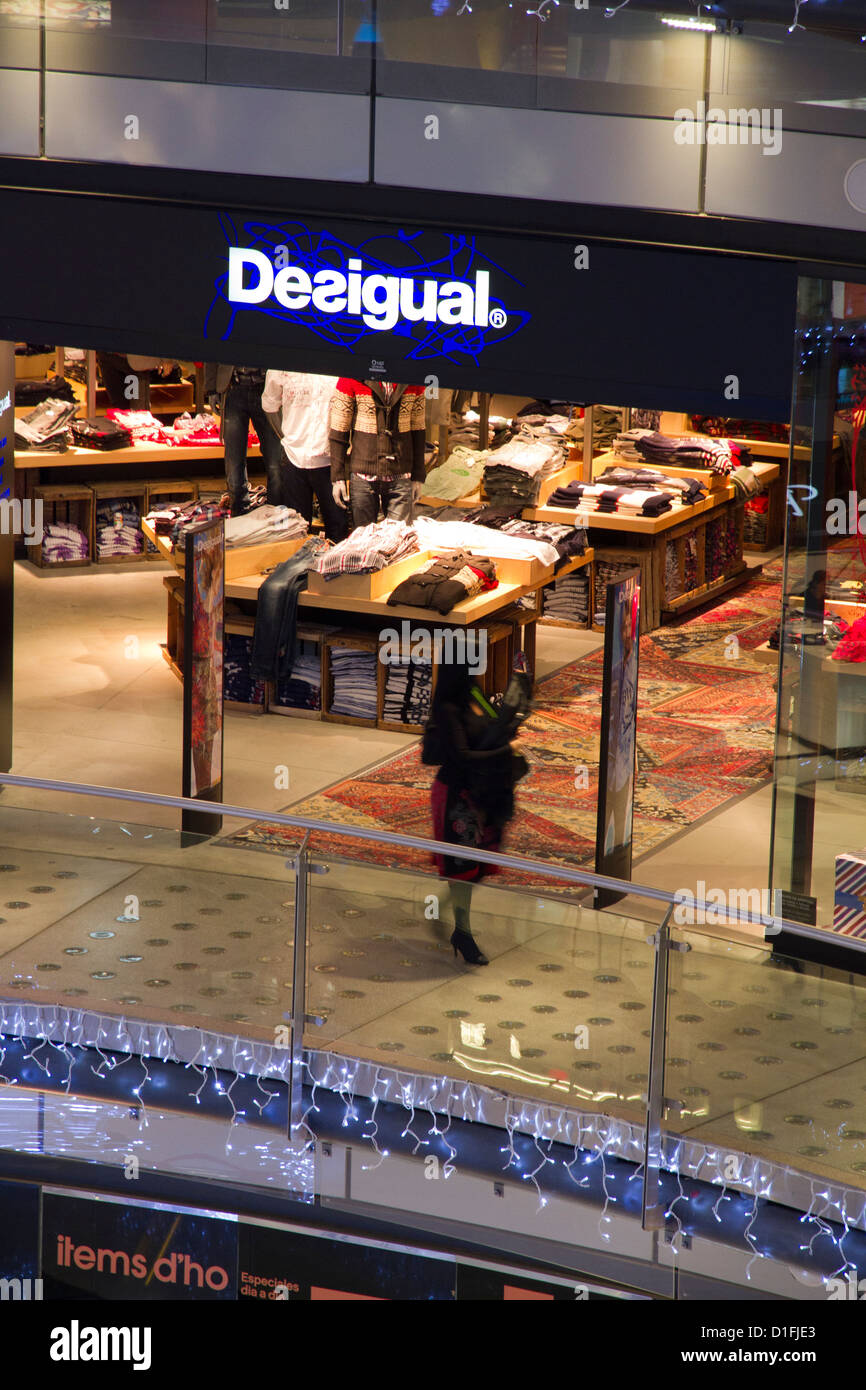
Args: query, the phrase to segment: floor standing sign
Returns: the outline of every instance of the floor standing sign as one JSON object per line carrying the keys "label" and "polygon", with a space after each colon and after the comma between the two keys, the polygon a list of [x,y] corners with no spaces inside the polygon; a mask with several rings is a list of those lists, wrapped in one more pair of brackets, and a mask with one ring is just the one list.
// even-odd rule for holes
{"label": "floor standing sign", "polygon": [[[628,880],[631,876],[635,773],[640,607],[639,571],[635,571],[607,585],[596,848],[595,873]],[[596,889],[594,905],[600,909],[618,901],[625,895],[610,890]]]}
{"label": "floor standing sign", "polygon": [[[190,529],[185,536],[185,566],[183,684],[183,796],[214,802],[222,801],[223,757],[223,656],[225,553],[224,521],[221,517]],[[204,812],[184,811],[182,815],[182,831],[197,835],[209,835],[218,832],[222,823],[221,817]]]}

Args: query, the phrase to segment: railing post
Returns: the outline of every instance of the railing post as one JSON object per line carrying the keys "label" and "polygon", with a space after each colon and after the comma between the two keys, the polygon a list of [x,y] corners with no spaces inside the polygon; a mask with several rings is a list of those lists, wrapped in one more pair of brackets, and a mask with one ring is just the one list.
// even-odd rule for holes
{"label": "railing post", "polygon": [[289,1093],[289,1125],[288,1136],[291,1142],[296,1139],[303,1121],[304,1030],[306,1019],[307,902],[309,830],[305,835],[292,861],[295,877],[293,969],[292,975],[291,1042],[291,1059]]}
{"label": "railing post", "polygon": [[660,1178],[662,1159],[662,1125],[665,1113],[665,1059],[669,953],[677,947],[670,941],[670,924],[673,908],[671,903],[656,934],[648,940],[655,945],[655,953],[647,1102],[643,1192],[642,1197],[642,1227],[646,1230],[655,1230],[665,1227],[665,1203],[661,1201]]}

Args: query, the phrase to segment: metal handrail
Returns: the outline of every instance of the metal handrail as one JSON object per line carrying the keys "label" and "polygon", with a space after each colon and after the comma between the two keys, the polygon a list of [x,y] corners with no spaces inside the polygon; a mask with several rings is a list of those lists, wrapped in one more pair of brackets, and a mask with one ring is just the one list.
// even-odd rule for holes
{"label": "metal handrail", "polygon": [[[316,832],[449,856],[454,856],[455,845],[426,838],[302,817],[192,798],[0,773],[0,787],[6,785],[192,811],[248,821],[265,821],[309,832]],[[683,900],[669,891],[642,884],[513,855],[471,848],[460,845],[460,858],[523,871],[585,887],[597,887],[677,906]],[[748,922],[768,928],[772,936],[782,931],[825,942],[827,931],[771,915],[757,914],[719,904],[708,904],[695,899],[687,905],[695,910],[708,909],[722,913],[729,922]],[[856,952],[866,952],[866,942],[856,938],[838,938],[838,945]]]}

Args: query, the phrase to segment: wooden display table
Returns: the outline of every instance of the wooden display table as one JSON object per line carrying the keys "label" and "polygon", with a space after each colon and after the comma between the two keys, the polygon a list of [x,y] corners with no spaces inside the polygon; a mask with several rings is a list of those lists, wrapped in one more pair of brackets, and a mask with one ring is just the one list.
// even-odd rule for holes
{"label": "wooden display table", "polygon": [[[493,559],[501,578],[496,588],[467,599],[444,616],[426,608],[388,604],[388,593],[432,553],[424,550],[372,575],[338,577],[333,582],[316,575],[316,585],[323,592],[302,591],[298,598],[298,608],[338,627],[318,627],[322,678],[322,710],[298,709],[299,716],[412,733],[421,732],[421,725],[399,724],[384,717],[387,674],[384,661],[377,675],[377,717],[373,719],[331,713],[330,649],[336,645],[379,653],[384,643],[382,633],[408,619],[414,632],[443,633],[475,628],[484,630],[487,649],[487,668],[479,680],[488,695],[504,690],[518,647],[534,662],[537,611],[517,608],[516,600],[550,583],[554,570],[534,559]],[[301,538],[264,547],[240,547],[226,550],[225,597],[247,605],[242,616],[226,618],[226,631],[248,634],[254,629],[254,607],[268,570],[295,553],[305,541]],[[145,522],[142,531],[176,571],[162,580],[167,592],[167,638],[163,653],[171,669],[182,680],[183,646],[183,551],[173,551],[169,542]],[[588,566],[591,574],[594,557],[592,550],[570,560],[556,572],[560,575]],[[264,708],[268,712],[276,698],[273,685],[269,683]],[[359,626],[347,630],[346,617],[355,614]],[[291,706],[274,706],[282,714],[293,714]],[[375,589],[378,597],[361,596]],[[435,685],[436,668],[434,659],[432,677]]]}

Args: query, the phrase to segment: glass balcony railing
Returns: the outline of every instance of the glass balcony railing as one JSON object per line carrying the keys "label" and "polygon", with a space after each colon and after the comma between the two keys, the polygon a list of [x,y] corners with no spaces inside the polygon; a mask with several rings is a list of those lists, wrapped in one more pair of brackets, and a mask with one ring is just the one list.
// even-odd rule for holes
{"label": "glass balcony railing", "polygon": [[[822,968],[772,949],[781,929],[789,942],[811,930],[759,914],[712,905],[712,929],[700,930],[702,904],[683,906],[664,891],[505,855],[470,854],[502,871],[471,890],[471,930],[488,964],[465,965],[451,945],[455,905],[468,910],[465,889],[433,874],[433,841],[225,806],[219,835],[194,837],[141,823],[149,811],[201,806],[172,798],[0,775],[0,1034],[81,1038],[84,1019],[102,1020],[114,1047],[144,1052],[156,1036],[205,1036],[250,1070],[255,1052],[265,1075],[280,1075],[288,1083],[293,1135],[303,1130],[305,1084],[327,1085],[334,1065],[458,1086],[535,1112],[538,1103],[613,1123],[632,1162],[644,1144],[647,1211],[652,1212],[666,1166],[748,1190],[767,1164],[790,1174],[814,1175],[866,1193],[866,1063],[861,1056],[866,1014],[863,942],[842,939],[843,965]],[[619,889],[624,896],[612,910],[593,908],[592,888]],[[50,810],[61,794],[89,814]]]}

